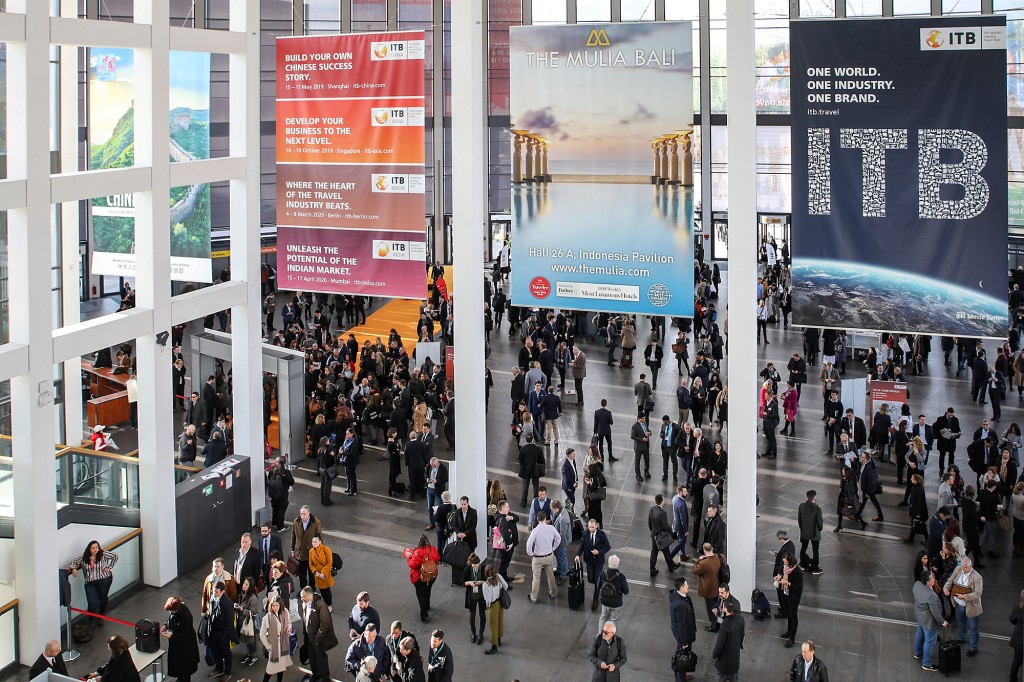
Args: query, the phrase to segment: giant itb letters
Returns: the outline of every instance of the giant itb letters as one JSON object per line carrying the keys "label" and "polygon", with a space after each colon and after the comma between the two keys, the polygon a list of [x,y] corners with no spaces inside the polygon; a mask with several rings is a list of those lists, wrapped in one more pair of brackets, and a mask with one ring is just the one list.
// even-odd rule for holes
{"label": "giant itb letters", "polygon": [[1007,233],[1006,30],[1004,17],[965,17],[954,19],[920,19],[792,22],[793,276],[794,321],[801,325],[920,333],[1004,337],[1006,332],[1005,278]]}

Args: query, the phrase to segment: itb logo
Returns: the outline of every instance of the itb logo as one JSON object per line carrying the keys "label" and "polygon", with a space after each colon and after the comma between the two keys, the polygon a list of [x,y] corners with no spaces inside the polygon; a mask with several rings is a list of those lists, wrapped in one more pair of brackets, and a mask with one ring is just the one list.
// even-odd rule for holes
{"label": "itb logo", "polygon": [[974,26],[972,27],[928,27],[920,29],[919,47],[921,51],[952,51],[995,49],[1006,49],[1006,26]]}

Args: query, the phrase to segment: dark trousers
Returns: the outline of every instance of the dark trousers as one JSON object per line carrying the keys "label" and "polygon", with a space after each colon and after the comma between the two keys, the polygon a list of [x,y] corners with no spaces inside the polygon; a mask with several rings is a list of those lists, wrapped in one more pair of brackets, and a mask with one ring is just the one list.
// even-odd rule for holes
{"label": "dark trousers", "polygon": [[312,677],[311,682],[317,682],[317,680],[324,682],[331,682],[327,652],[315,644],[312,637],[306,634],[305,639],[305,644],[309,660]]}
{"label": "dark trousers", "polygon": [[[90,612],[101,614],[105,614],[107,609],[109,592],[112,582],[112,576],[111,576],[94,581],[85,583],[85,589],[87,601],[87,607]],[[91,618],[92,622],[99,624],[102,620],[97,618]]]}
{"label": "dark trousers", "polygon": [[759,318],[757,321],[757,341],[760,342],[762,338],[762,333],[766,344],[768,343],[767,334],[767,321]]}
{"label": "dark trousers", "polygon": [[640,451],[635,452],[635,458],[634,462],[635,474],[639,479],[641,476],[641,458],[643,461],[643,469],[645,474],[649,475],[650,457],[649,449],[645,449]]}
{"label": "dark trousers", "polygon": [[600,454],[604,457],[604,452],[603,445],[606,441],[608,445],[608,452],[610,456],[612,453],[612,441],[610,435],[597,435],[598,441],[598,447]]}
{"label": "dark trousers", "polygon": [[782,588],[776,588],[777,597],[779,605],[779,613],[786,617],[789,617],[789,606],[788,599]]}
{"label": "dark trousers", "polygon": [[514,547],[502,550],[496,550],[500,553],[499,558],[500,559],[498,572],[510,585],[511,581],[508,575],[508,570],[512,557],[514,551]]}
{"label": "dark trousers", "polygon": [[299,560],[299,573],[298,575],[300,583],[300,589],[314,584],[314,578],[311,573],[308,560]]}
{"label": "dark trousers", "polygon": [[718,601],[718,597],[710,598],[705,597],[704,600],[705,601],[706,613],[710,622],[711,626],[717,628],[718,624],[717,616],[714,614],[713,610],[716,606]]}
{"label": "dark trousers", "polygon": [[693,530],[691,540],[691,547],[698,548],[700,529],[702,525],[701,521],[702,521],[701,515],[697,514],[691,514],[693,517]]}
{"label": "dark trousers", "polygon": [[[470,600],[469,617],[471,633],[483,635],[486,625],[486,610],[483,598],[475,601]],[[477,626],[477,614],[479,614],[479,629]]]}
{"label": "dark trousers", "polygon": [[652,377],[652,390],[656,390],[657,386],[658,374],[661,366],[657,366],[651,365],[650,369]]}
{"label": "dark trousers", "polygon": [[567,504],[571,504],[575,510],[576,497],[575,496],[575,489],[569,489],[562,487],[565,498]]}
{"label": "dark trousers", "polygon": [[659,552],[664,556],[667,566],[670,570],[674,569],[674,563],[671,551],[671,544],[661,551],[657,546],[655,539],[651,538],[650,571],[653,572],[656,568],[657,560]]}
{"label": "dark trousers", "polygon": [[285,515],[288,505],[288,499],[286,495],[285,497],[271,500],[272,512],[272,524],[276,530],[285,526]]}
{"label": "dark trousers", "polygon": [[798,614],[799,600],[793,599],[789,596],[785,596],[787,620],[788,624],[789,640],[794,641],[796,637],[798,626]]}
{"label": "dark trousers", "polygon": [[875,508],[877,516],[883,516],[881,508],[876,498],[874,493],[864,493],[862,496],[862,501],[858,511],[858,515],[862,515],[869,499]]}
{"label": "dark trousers", "polygon": [[333,484],[333,479],[323,474],[320,478],[320,489],[321,505],[328,505],[331,501],[331,496]]}
{"label": "dark trousers", "polygon": [[1001,419],[1001,413],[1000,394],[997,390],[991,389],[989,391],[989,396],[992,407],[992,416],[993,420],[997,421]]}
{"label": "dark trousers", "polygon": [[583,378],[578,378],[574,377],[575,388],[577,395],[577,404],[584,404],[583,382]]}
{"label": "dark trousers", "polygon": [[417,601],[419,605],[420,615],[421,620],[427,618],[429,614],[430,604],[430,596],[433,582],[417,581],[414,585]]}
{"label": "dark trousers", "polygon": [[777,442],[776,438],[775,427],[772,426],[764,429],[764,433],[766,441],[766,447],[765,456],[777,457]]}
{"label": "dark trousers", "polygon": [[[800,558],[800,563],[809,570],[816,570],[819,566],[819,550],[820,540],[811,540],[801,539]],[[806,551],[809,543],[812,549],[812,556],[809,557]]]}
{"label": "dark trousers", "polygon": [[346,464],[345,469],[348,486],[346,492],[357,492],[356,466],[352,465]]}
{"label": "dark trousers", "polygon": [[539,478],[535,477],[521,479],[523,482],[523,491],[520,506],[526,507],[528,498],[528,492],[532,483],[533,493],[533,497],[538,497]]}
{"label": "dark trousers", "polygon": [[210,633],[209,650],[211,655],[214,660],[214,669],[222,672],[226,674],[230,674],[232,667],[232,655],[230,649],[229,636],[225,633]]}
{"label": "dark trousers", "polygon": [[1021,668],[1024,663],[1024,647],[1018,646],[1014,646],[1013,649],[1014,653],[1010,668],[1010,678],[1011,682],[1017,682]]}
{"label": "dark trousers", "polygon": [[668,475],[669,462],[671,461],[673,477],[675,481],[678,477],[678,460],[675,454],[675,452],[663,446],[662,448],[663,466],[663,475]]}
{"label": "dark trousers", "polygon": [[940,449],[939,454],[939,471],[944,472],[948,470],[948,467],[954,463],[954,450],[945,451]]}

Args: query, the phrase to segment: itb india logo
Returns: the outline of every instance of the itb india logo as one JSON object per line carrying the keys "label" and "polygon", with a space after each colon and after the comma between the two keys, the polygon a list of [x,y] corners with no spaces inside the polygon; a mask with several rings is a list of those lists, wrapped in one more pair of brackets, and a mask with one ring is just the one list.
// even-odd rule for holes
{"label": "itb india logo", "polygon": [[940,31],[936,30],[931,30],[925,40],[926,44],[930,47],[934,49],[940,48],[944,44],[944,40]]}

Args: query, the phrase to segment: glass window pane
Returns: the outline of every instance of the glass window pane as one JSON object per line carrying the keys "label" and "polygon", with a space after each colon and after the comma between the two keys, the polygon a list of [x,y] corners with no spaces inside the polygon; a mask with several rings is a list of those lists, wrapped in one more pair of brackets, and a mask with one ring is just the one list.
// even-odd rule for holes
{"label": "glass window pane", "polygon": [[532,0],[532,18],[533,24],[565,24],[567,19],[565,3],[560,0]]}
{"label": "glass window pane", "polygon": [[800,17],[835,17],[835,0],[800,0]]}
{"label": "glass window pane", "polygon": [[[611,0],[576,0],[577,14],[577,23],[590,22],[609,22],[611,19]],[[552,3],[555,0],[547,0]]]}
{"label": "glass window pane", "polygon": [[621,0],[621,21],[653,21],[655,17],[654,10],[654,0]]}
{"label": "glass window pane", "polygon": [[881,0],[846,0],[846,17],[882,16],[882,4]]}
{"label": "glass window pane", "polygon": [[893,0],[893,12],[895,16],[906,15],[926,15],[930,14],[930,0]]}
{"label": "glass window pane", "polygon": [[195,5],[195,0],[171,0],[169,4],[169,22],[171,26],[186,27],[194,27]]}
{"label": "glass window pane", "polygon": [[387,29],[387,7],[386,0],[352,0],[352,31],[360,32],[382,31]]}
{"label": "glass window pane", "polygon": [[[666,20],[697,20],[699,17],[699,4],[698,0],[666,0]],[[695,46],[698,41],[694,40]]]}
{"label": "glass window pane", "polygon": [[309,35],[324,34],[336,34],[340,32],[341,26],[341,6],[339,0],[304,0],[304,33]]}
{"label": "glass window pane", "polygon": [[757,21],[755,35],[756,63],[757,67],[756,104],[758,112],[773,113],[788,113],[790,109],[790,86],[789,67],[790,61],[788,20]]}
{"label": "glass window pane", "polygon": [[1014,19],[1007,22],[1008,42],[1007,93],[1008,115],[1024,115],[1024,21]]}
{"label": "glass window pane", "polygon": [[789,18],[789,4],[788,0],[755,0],[755,18]]}
{"label": "glass window pane", "polygon": [[954,14],[977,13],[981,12],[981,0],[942,0],[942,10],[943,14]]}

